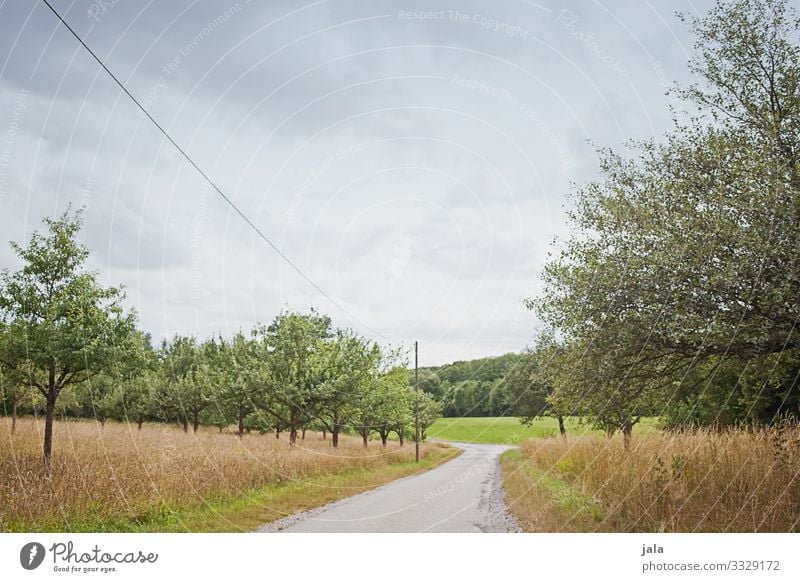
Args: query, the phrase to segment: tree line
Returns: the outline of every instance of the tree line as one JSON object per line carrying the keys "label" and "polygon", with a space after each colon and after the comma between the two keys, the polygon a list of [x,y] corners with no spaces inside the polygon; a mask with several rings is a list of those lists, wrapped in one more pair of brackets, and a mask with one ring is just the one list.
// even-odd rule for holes
{"label": "tree line", "polygon": [[520,354],[510,353],[504,355],[457,362],[441,366],[421,368],[419,372],[420,387],[439,401],[444,417],[476,417],[521,416],[523,412],[518,406],[517,397],[509,392],[507,377],[510,372],[519,366],[524,356]]}
{"label": "tree line", "polygon": [[601,150],[601,178],[576,189],[569,217],[573,233],[552,253],[544,271],[544,291],[527,302],[546,325],[528,359],[520,396],[528,395],[532,410],[584,415],[611,433],[622,430],[627,444],[634,425],[645,415],[658,414],[667,427],[764,425],[800,416],[800,337],[797,326],[800,308],[800,19],[785,0],[720,0],[707,16],[688,20],[696,36],[695,55],[689,66],[698,82],[671,90],[688,113],[664,139],[631,144],[632,157]]}
{"label": "tree line", "polygon": [[418,401],[422,436],[439,413],[438,403],[427,393],[416,394],[409,382],[408,371],[399,350],[387,350],[347,329],[335,329],[328,317],[313,310],[309,313],[285,311],[267,325],[257,324],[247,333],[239,332],[229,339],[219,336],[204,340],[180,334],[154,348],[149,336],[137,328],[136,312],[123,309],[123,289],[99,285],[96,274],[85,269],[88,250],[76,240],[81,227],[81,213],[69,210],[57,219],[45,219],[46,233],[34,232],[27,246],[11,243],[23,266],[15,271],[4,269],[0,275],[0,393],[6,414],[12,416],[12,430],[19,412],[45,416],[44,459],[52,455],[53,423],[56,415],[133,422],[140,428],[144,422],[175,422],[188,432],[206,424],[222,430],[232,425],[240,436],[251,430],[279,435],[285,431],[292,446],[308,429],[321,430],[335,448],[343,431],[360,435],[365,447],[373,433],[385,444],[393,432],[402,442],[414,432],[414,411]]}

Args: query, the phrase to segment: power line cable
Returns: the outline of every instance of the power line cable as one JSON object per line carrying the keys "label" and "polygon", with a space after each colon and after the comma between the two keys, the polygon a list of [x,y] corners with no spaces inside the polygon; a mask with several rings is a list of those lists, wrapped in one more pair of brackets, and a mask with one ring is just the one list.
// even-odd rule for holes
{"label": "power line cable", "polygon": [[333,298],[301,269],[285,254],[247,217],[213,180],[169,134],[96,54],[52,5],[48,0],[41,0],[91,56],[138,108],[179,152],[213,189],[248,225],[252,230],[278,254],[284,261],[319,293],[360,326],[383,339],[390,339],[364,323]]}

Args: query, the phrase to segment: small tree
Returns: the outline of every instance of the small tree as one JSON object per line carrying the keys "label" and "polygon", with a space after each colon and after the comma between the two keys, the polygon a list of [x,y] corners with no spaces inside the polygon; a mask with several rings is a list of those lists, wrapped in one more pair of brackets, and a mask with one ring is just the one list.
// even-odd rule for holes
{"label": "small tree", "polygon": [[370,433],[384,421],[383,410],[386,404],[386,396],[382,388],[384,387],[380,382],[378,378],[374,378],[369,382],[364,384],[359,393],[356,403],[351,412],[349,419],[349,423],[362,438],[363,447],[368,447]]}
{"label": "small tree", "polygon": [[130,379],[118,388],[117,402],[120,419],[136,423],[138,430],[141,430],[143,423],[149,418],[156,415],[155,392],[159,382],[157,372],[150,370],[145,370],[140,374]]}
{"label": "small tree", "polygon": [[423,392],[419,394],[419,407],[420,439],[424,441],[427,437],[427,430],[441,415],[441,404],[431,395]]}
{"label": "small tree", "polygon": [[217,415],[236,420],[238,436],[243,436],[246,428],[246,419],[255,409],[255,403],[258,399],[258,372],[257,345],[253,339],[249,339],[240,332],[233,337],[232,342],[225,342],[221,337],[218,343],[218,348],[212,359],[212,371],[216,376],[218,401],[216,401]]}
{"label": "small tree", "polygon": [[45,235],[35,232],[26,248],[12,242],[11,247],[22,261],[22,267],[16,271],[3,270],[0,276],[0,319],[6,329],[0,355],[0,361],[26,378],[26,383],[38,390],[46,401],[46,411],[43,450],[45,462],[49,462],[52,452],[54,414],[58,397],[69,386],[83,382],[102,370],[120,354],[130,349],[129,343],[135,328],[135,316],[133,312],[126,313],[122,306],[123,294],[119,288],[100,286],[96,274],[85,269],[88,250],[75,240],[81,226],[80,213],[68,210],[57,220],[45,219],[48,231]]}
{"label": "small tree", "polygon": [[381,356],[380,348],[375,344],[357,336],[349,331],[339,331],[333,341],[324,344],[321,354],[321,397],[317,408],[319,421],[325,429],[331,432],[333,448],[338,447],[340,433],[347,419],[354,414],[359,396],[368,384],[374,378],[380,364]]}
{"label": "small tree", "polygon": [[157,396],[162,409],[166,415],[175,417],[187,433],[191,422],[194,433],[199,429],[200,415],[210,404],[215,396],[214,374],[210,362],[216,347],[212,341],[199,346],[193,337],[175,336],[171,342],[162,344],[163,370],[167,383],[161,386]]}
{"label": "small tree", "polygon": [[545,415],[548,409],[547,397],[552,391],[552,386],[536,377],[541,371],[537,361],[537,354],[533,351],[528,351],[523,354],[517,365],[508,372],[504,380],[506,395],[506,402],[509,407],[517,412],[523,424],[531,424],[536,418]]}
{"label": "small tree", "polygon": [[[415,420],[414,414],[415,408],[416,390],[411,386],[405,385],[398,391],[400,396],[398,400],[398,406],[394,409],[393,413],[390,417],[390,427],[397,435],[401,446],[405,444],[405,439],[408,434],[409,430],[413,431]],[[423,396],[427,396],[432,398],[432,396],[423,392],[419,393],[421,407]]]}
{"label": "small tree", "polygon": [[362,438],[363,446],[367,448],[371,432],[377,432],[385,446],[389,435],[395,429],[395,425],[402,420],[404,409],[408,407],[404,395],[407,384],[407,370],[400,365],[400,352],[396,351],[383,354],[376,348],[377,361],[374,361],[369,373],[359,384],[359,388],[348,418],[348,422]]}
{"label": "small tree", "polygon": [[87,418],[93,418],[104,426],[107,420],[118,411],[120,394],[118,390],[119,382],[117,376],[104,372],[96,375],[78,387],[76,397],[80,416]]}
{"label": "small tree", "polygon": [[[6,366],[0,363],[0,398],[6,407],[5,414],[10,414],[12,418],[12,422],[11,431],[15,432],[18,414],[18,406],[28,388],[24,383],[24,378],[17,371]],[[2,333],[0,333],[0,345],[3,345]]]}
{"label": "small tree", "polygon": [[262,339],[261,351],[263,392],[258,406],[274,417],[280,424],[289,430],[291,446],[296,443],[298,432],[306,423],[315,418],[322,398],[322,393],[319,388],[322,381],[322,362],[320,356],[322,345],[331,335],[331,319],[313,311],[309,314],[282,313],[268,326],[257,330]]}
{"label": "small tree", "polygon": [[383,374],[380,378],[377,393],[379,397],[375,399],[374,410],[376,421],[374,429],[379,435],[383,446],[387,445],[388,438],[391,432],[397,432],[402,435],[407,424],[414,421],[411,412],[414,406],[413,393],[407,389],[407,370],[399,366]]}

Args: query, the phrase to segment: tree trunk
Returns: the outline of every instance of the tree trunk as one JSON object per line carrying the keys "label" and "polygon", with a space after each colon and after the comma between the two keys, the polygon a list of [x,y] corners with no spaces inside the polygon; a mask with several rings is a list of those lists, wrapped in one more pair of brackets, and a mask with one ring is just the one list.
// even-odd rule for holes
{"label": "tree trunk", "polygon": [[141,431],[143,423],[141,420],[137,422],[139,432],[140,431]]}
{"label": "tree trunk", "polygon": [[332,433],[332,445],[334,448],[338,448],[339,442],[339,432],[341,427],[338,412],[334,414],[331,435]]}
{"label": "tree trunk", "polygon": [[188,420],[188,416],[184,414],[181,418],[180,420],[182,428],[185,433],[188,433],[188,426],[189,422]]}
{"label": "tree trunk", "polygon": [[289,443],[290,441],[290,446],[294,446],[296,444],[298,432],[298,425],[299,423],[295,412],[292,410],[290,417],[290,424],[289,428],[290,432],[290,436]]}
{"label": "tree trunk", "polygon": [[15,432],[16,425],[17,419],[17,403],[15,399],[12,403],[12,429],[11,427],[12,432]]}
{"label": "tree trunk", "polygon": [[368,429],[362,429],[361,432],[364,449],[368,447]]}
{"label": "tree trunk", "polygon": [[49,366],[48,388],[46,396],[46,408],[45,431],[43,449],[44,464],[49,470],[49,465],[52,449],[52,439],[55,404],[58,393],[56,389],[55,380],[55,364]]}
{"label": "tree trunk", "polygon": [[632,435],[633,423],[629,420],[627,420],[623,423],[622,428],[624,447],[626,451],[630,450]]}
{"label": "tree trunk", "polygon": [[44,441],[43,452],[45,464],[49,466],[49,461],[51,457],[52,449],[53,426],[56,398],[55,387],[49,390],[47,398],[46,411]]}
{"label": "tree trunk", "polygon": [[277,428],[275,430],[275,438],[278,439],[280,438],[280,430],[281,429]]}
{"label": "tree trunk", "polygon": [[239,437],[242,437],[244,433],[244,407],[240,405],[238,415],[238,433]]}
{"label": "tree trunk", "polygon": [[401,448],[404,444],[404,430],[400,430],[399,432],[398,430],[398,435]]}
{"label": "tree trunk", "polygon": [[301,433],[301,440],[305,440],[306,430],[305,426],[304,428],[303,426]]}
{"label": "tree trunk", "polygon": [[566,428],[565,427],[564,418],[562,415],[558,415],[558,422],[560,434],[563,439],[567,438]]}
{"label": "tree trunk", "polygon": [[322,436],[323,440],[326,440],[327,438],[327,430],[324,426],[322,429]]}
{"label": "tree trunk", "polygon": [[384,447],[388,446],[387,445],[388,434],[383,432],[380,434],[381,438],[382,446]]}
{"label": "tree trunk", "polygon": [[195,411],[193,414],[193,431],[195,434],[198,430],[199,426],[199,412]]}

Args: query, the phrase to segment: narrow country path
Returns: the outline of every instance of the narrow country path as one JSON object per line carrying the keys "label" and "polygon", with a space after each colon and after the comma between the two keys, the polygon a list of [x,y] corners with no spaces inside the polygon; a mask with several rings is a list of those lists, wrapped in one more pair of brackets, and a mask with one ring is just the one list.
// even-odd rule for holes
{"label": "narrow country path", "polygon": [[495,532],[519,531],[505,507],[500,480],[499,455],[510,447],[506,446],[451,443],[464,451],[461,455],[427,472],[398,480],[373,490],[341,500],[318,509],[291,516],[263,526],[257,531],[264,532]]}

